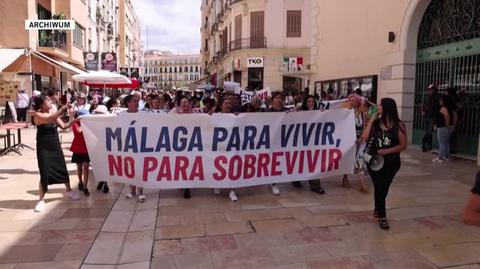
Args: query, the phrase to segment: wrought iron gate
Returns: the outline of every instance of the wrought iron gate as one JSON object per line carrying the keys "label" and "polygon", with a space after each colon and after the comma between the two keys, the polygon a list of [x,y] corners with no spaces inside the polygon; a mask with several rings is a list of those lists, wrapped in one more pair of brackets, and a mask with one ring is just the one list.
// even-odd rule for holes
{"label": "wrought iron gate", "polygon": [[[422,143],[423,127],[421,109],[422,104],[426,97],[426,88],[433,83],[439,87],[441,93],[445,93],[447,88],[454,88],[458,91],[459,117],[454,147],[459,154],[476,155],[480,129],[480,0],[432,0],[424,15],[419,29],[416,73],[414,109],[413,142],[418,145]],[[436,140],[434,135],[434,145]]]}
{"label": "wrought iron gate", "polygon": [[[422,144],[423,127],[421,111],[422,104],[426,97],[426,89],[430,84],[435,83],[439,88],[441,93],[446,93],[446,89],[451,88],[455,88],[458,94],[459,114],[458,125],[455,132],[456,136],[453,147],[458,153],[470,155],[475,155],[477,148],[480,129],[480,40],[470,40],[422,50],[418,52],[416,71],[414,122],[414,127],[413,142],[416,144]],[[471,51],[470,55],[458,56],[466,51]],[[436,140],[434,135],[434,142],[436,145]]]}

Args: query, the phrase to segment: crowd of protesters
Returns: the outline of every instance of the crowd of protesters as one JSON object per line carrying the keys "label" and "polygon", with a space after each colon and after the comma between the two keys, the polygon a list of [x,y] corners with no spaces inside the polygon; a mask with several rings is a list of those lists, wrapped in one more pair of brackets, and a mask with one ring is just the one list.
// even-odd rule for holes
{"label": "crowd of protesters", "polygon": [[[88,169],[90,161],[79,122],[74,119],[80,115],[114,113],[130,113],[145,112],[182,114],[203,113],[234,113],[289,112],[315,110],[324,110],[325,106],[324,101],[330,101],[335,99],[333,91],[322,92],[319,96],[302,92],[292,96],[285,96],[280,92],[274,92],[268,100],[263,100],[255,96],[248,102],[243,101],[240,95],[233,92],[218,90],[197,92],[146,90],[135,90],[120,96],[107,97],[100,91],[92,91],[88,94],[69,90],[60,97],[58,91],[50,90],[45,94],[40,94],[33,102],[35,122],[38,128],[37,143],[43,144],[42,136],[49,134],[55,135],[53,126],[64,128],[71,126],[74,132],[74,139],[71,149],[73,153],[72,162],[77,164],[77,173],[79,180],[78,189],[88,196],[90,195],[88,188]],[[360,156],[370,147],[374,148],[376,154],[382,155],[385,160],[384,167],[375,172],[365,165],[356,163],[355,175],[358,179],[360,192],[368,193],[369,189],[365,175],[370,175],[373,183],[375,205],[374,214],[381,229],[389,229],[389,224],[386,218],[385,201],[390,186],[396,173],[400,167],[399,153],[406,148],[407,142],[405,125],[400,121],[395,101],[389,98],[382,99],[378,107],[363,96],[360,89],[346,97],[342,106],[354,110],[357,150]],[[65,183],[70,199],[79,199],[78,195],[71,189],[64,162],[59,162],[55,171],[43,165],[41,159],[63,159],[63,153],[58,148],[53,152],[43,152],[46,148],[40,145],[39,167],[41,171],[40,191],[41,195],[35,211],[42,211],[45,205],[43,198],[49,184]],[[441,96],[436,100],[436,94],[434,90],[427,103],[425,111],[426,119],[430,120],[439,128],[447,128],[446,132],[438,132],[440,142],[448,141],[451,127],[455,125],[455,115],[447,96]],[[129,199],[137,198],[139,202],[144,202],[146,198],[141,187],[130,186],[130,191],[125,197]],[[308,180],[310,191],[323,195],[325,191],[319,179]],[[449,159],[448,146],[442,144],[437,162]],[[108,193],[108,183],[97,178],[98,183],[97,190]],[[239,199],[235,190],[231,189],[227,194],[232,202]],[[349,175],[343,175],[342,187],[350,188]],[[270,187],[273,195],[280,195],[280,189],[273,183]],[[183,197],[188,200],[192,195],[191,190],[183,189]],[[428,133],[426,135],[424,150],[430,148]],[[292,181],[293,187],[302,188],[302,182]],[[214,193],[218,195],[222,192],[218,189],[214,189]],[[63,105],[60,109],[50,103]],[[366,146],[370,141],[374,141],[373,145]]]}

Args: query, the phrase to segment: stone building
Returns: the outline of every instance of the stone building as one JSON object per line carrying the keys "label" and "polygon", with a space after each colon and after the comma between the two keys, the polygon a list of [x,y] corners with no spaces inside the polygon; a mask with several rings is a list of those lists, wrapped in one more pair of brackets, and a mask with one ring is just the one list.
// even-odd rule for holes
{"label": "stone building", "polygon": [[119,41],[118,58],[119,67],[141,67],[143,58],[143,48],[141,40],[141,31],[140,24],[133,5],[133,0],[117,0],[118,2]]}
{"label": "stone building", "polygon": [[311,88],[318,92],[332,88],[339,95],[345,95],[359,87],[376,101],[384,97],[392,97],[397,101],[401,118],[407,123],[409,139],[416,144],[421,144],[423,126],[422,121],[421,106],[425,99],[427,85],[436,84],[444,94],[447,88],[454,88],[460,92],[461,109],[454,148],[459,153],[475,156],[480,129],[480,10],[472,7],[480,7],[480,0],[377,0],[373,1],[361,0],[354,1],[344,0],[315,0],[312,9],[314,44],[311,49],[312,69]]}
{"label": "stone building", "polygon": [[336,97],[344,97],[358,88],[362,90],[364,95],[376,102],[384,97],[392,97],[397,101],[401,118],[407,123],[409,139],[416,144],[421,143],[423,125],[420,105],[425,101],[427,85],[436,84],[444,94],[447,88],[453,88],[459,92],[461,107],[454,148],[459,153],[474,155],[479,138],[480,126],[480,19],[480,0],[318,0],[272,1],[250,0],[202,0],[202,18],[201,32],[202,52],[202,65],[206,67],[204,76],[209,77],[211,83],[221,87],[223,81],[238,81],[242,87],[257,88],[269,85],[273,90],[288,90],[309,88],[310,92],[319,94],[323,91],[333,90]]}
{"label": "stone building", "polygon": [[234,81],[251,90],[260,89],[268,86],[275,90],[299,91],[308,85],[309,78],[312,72],[310,62],[310,48],[313,44],[312,26],[312,0],[296,0],[274,1],[250,0],[202,0],[201,12],[202,16],[201,38],[202,42],[202,63],[205,68],[205,75],[210,76],[210,82],[216,86],[222,86],[224,81]]}
{"label": "stone building", "polygon": [[149,82],[148,85],[152,87],[167,89],[187,87],[194,82],[199,80],[202,72],[201,61],[200,55],[196,54],[176,54],[166,51],[147,51],[144,56],[143,80]]}
{"label": "stone building", "polygon": [[[58,1],[52,0],[19,1],[13,0],[1,0],[0,5],[0,88],[4,90],[0,94],[0,102],[3,106],[5,100],[13,100],[18,89],[25,89],[29,95],[35,90],[41,90],[45,87],[54,87],[65,91],[68,88],[82,88],[79,84],[73,81],[72,75],[82,72],[83,64],[83,52],[87,49],[86,30],[88,26],[87,15],[87,6],[85,1],[71,0]],[[52,19],[67,19],[75,21],[75,30],[25,30],[25,20]]]}

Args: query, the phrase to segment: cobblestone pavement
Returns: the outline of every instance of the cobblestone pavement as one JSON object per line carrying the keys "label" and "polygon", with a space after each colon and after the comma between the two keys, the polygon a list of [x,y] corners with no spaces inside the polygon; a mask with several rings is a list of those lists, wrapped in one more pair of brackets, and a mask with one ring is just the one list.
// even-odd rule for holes
{"label": "cobblestone pavement", "polygon": [[[469,193],[477,168],[474,162],[459,160],[437,165],[431,162],[434,155],[410,148],[403,156],[402,167],[391,189],[387,204],[391,231],[382,231],[372,217],[372,194],[363,194],[356,189],[357,181],[351,177],[352,189],[342,189],[340,177],[322,181],[327,193],[322,196],[309,191],[305,183],[303,189],[297,189],[288,184],[280,184],[281,196],[273,196],[266,186],[239,189],[239,203],[229,202],[226,192],[221,196],[214,196],[211,190],[192,190],[192,200],[183,200],[181,191],[147,191],[147,203],[140,204],[133,200],[126,200],[124,196],[126,189],[120,184],[113,185],[109,194],[98,193],[95,189],[96,181],[90,183],[91,197],[72,202],[65,197],[63,186],[53,185],[47,196],[46,211],[34,214],[39,179],[35,151],[22,149],[23,157],[12,153],[0,158],[0,269],[15,268],[208,268],[336,268],[436,268],[443,267],[467,269],[480,268],[480,228],[464,225],[460,220],[459,215]],[[23,131],[23,141],[30,146],[35,146],[35,129]],[[69,132],[61,134],[67,160],[72,156],[68,150],[72,136]],[[68,164],[72,186],[76,186],[77,179],[74,165]]]}

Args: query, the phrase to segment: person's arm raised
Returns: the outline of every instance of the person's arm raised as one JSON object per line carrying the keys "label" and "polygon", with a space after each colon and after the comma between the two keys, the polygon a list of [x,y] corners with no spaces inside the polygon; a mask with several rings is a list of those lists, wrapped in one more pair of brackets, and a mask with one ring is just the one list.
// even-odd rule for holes
{"label": "person's arm raised", "polygon": [[63,112],[67,110],[67,106],[62,106],[61,108],[57,110],[58,111],[52,114],[44,113],[37,111],[32,114],[34,115],[36,124],[46,124],[55,122],[59,116],[60,117],[63,113]]}
{"label": "person's arm raised", "polygon": [[74,119],[66,123],[62,122],[64,121],[62,120],[58,117],[56,121],[57,121],[57,125],[63,130],[70,128],[73,122],[77,121],[79,119]]}

